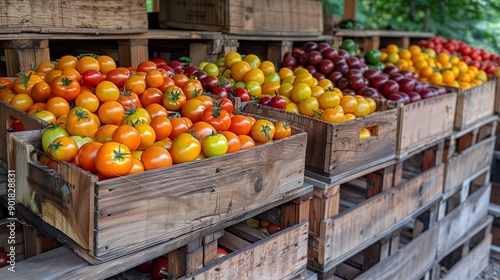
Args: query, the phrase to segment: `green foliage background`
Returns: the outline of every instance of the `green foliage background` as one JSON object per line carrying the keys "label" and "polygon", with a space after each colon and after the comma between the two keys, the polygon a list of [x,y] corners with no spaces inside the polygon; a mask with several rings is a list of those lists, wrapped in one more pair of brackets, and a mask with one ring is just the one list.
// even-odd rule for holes
{"label": "green foliage background", "polygon": [[[454,38],[465,42],[475,47],[480,47],[492,53],[500,54],[500,1],[496,0],[357,0],[357,9],[356,20],[362,24],[365,29],[386,29],[389,25],[393,30],[427,31],[448,38]],[[329,15],[333,14],[342,19],[344,7],[344,0],[323,0],[325,14]]]}

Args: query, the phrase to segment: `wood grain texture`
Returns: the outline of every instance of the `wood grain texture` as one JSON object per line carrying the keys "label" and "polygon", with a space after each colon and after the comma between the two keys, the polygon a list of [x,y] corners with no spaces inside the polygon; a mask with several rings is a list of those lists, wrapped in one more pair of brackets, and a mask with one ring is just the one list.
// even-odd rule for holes
{"label": "wood grain texture", "polygon": [[[308,134],[308,143],[306,157],[306,165],[311,168],[330,175],[337,175],[348,176],[354,170],[358,172],[360,168],[366,169],[371,166],[367,163],[375,162],[382,159],[385,161],[395,158],[395,148],[397,121],[397,108],[377,112],[362,118],[355,119],[344,123],[331,124],[314,118],[292,113],[267,106],[263,106],[256,103],[248,103],[244,109],[245,112],[285,120]],[[376,126],[377,130],[376,136],[363,140],[359,140],[359,135],[362,128]]]}
{"label": "wood grain texture", "polygon": [[488,233],[484,240],[474,248],[465,256],[449,270],[445,277],[441,279],[448,280],[464,280],[473,279],[477,276],[488,266],[490,253],[491,242],[492,236]]}
{"label": "wood grain texture", "polygon": [[[60,230],[79,244],[93,261],[111,259],[194,232],[201,232],[223,224],[252,212],[261,210],[287,198],[293,198],[304,194],[304,162],[307,137],[305,133],[299,132],[290,137],[265,145],[223,156],[117,178],[97,182],[97,177],[70,164],[61,163],[57,172],[30,158],[34,146],[39,149],[41,130],[11,137],[14,154],[24,156],[17,159],[16,170],[21,170],[17,175],[25,179],[18,192],[17,199],[46,222]],[[75,250],[81,254],[82,250]]]}
{"label": "wood grain texture", "polygon": [[456,208],[445,216],[439,223],[439,231],[437,251],[438,260],[447,255],[463,236],[475,229],[475,225],[483,218],[487,215],[491,189],[491,185],[488,184],[474,193]]}
{"label": "wood grain texture", "polygon": [[445,184],[444,193],[453,192],[462,185],[462,184],[466,179],[470,178],[478,172],[487,167],[490,166],[494,151],[495,137],[488,138],[466,149],[456,156],[449,159],[446,165]]}
{"label": "wood grain texture", "polygon": [[475,122],[494,113],[495,97],[495,82],[493,79],[482,84],[466,90],[458,89],[458,94],[455,118],[454,129],[458,130],[462,130],[471,125]]}
{"label": "wood grain texture", "polygon": [[387,279],[417,279],[417,276],[421,275],[432,266],[435,261],[438,232],[438,227],[434,226],[413,240],[405,246],[377,264],[361,274],[361,275],[355,278],[357,280],[363,280],[376,279],[380,280]]}
{"label": "wood grain texture", "polygon": [[498,79],[493,80],[495,81],[495,99],[494,112],[495,114],[499,114],[500,112],[500,79],[496,78]]}
{"label": "wood grain texture", "polygon": [[429,144],[429,142],[449,136],[453,130],[457,98],[457,93],[454,92],[434,98],[423,100],[405,105],[400,107],[396,151],[396,155],[402,158],[404,154]]}
{"label": "wood grain texture", "polygon": [[86,0],[70,1],[53,0],[45,1],[38,0],[34,1],[12,0],[12,1],[0,3],[0,10],[5,11],[0,14],[0,33],[7,33],[31,32],[50,33],[58,32],[71,33],[131,33],[146,32],[148,28],[148,21],[145,2],[138,0],[126,0],[118,2],[113,0],[107,0],[96,2]]}
{"label": "wood grain texture", "polygon": [[422,173],[418,176],[408,181],[372,197],[352,208],[343,212],[338,215],[323,221],[321,225],[318,263],[323,266],[326,270],[335,260],[352,251],[361,245],[369,241],[382,232],[388,229],[420,209],[426,207],[442,195],[444,166],[440,165]]}
{"label": "wood grain texture", "polygon": [[179,278],[185,280],[189,279],[194,280],[211,279],[209,280],[224,279],[289,279],[306,268],[307,264],[308,221],[304,221],[296,225],[285,229],[232,254],[216,260],[211,264],[184,277]]}

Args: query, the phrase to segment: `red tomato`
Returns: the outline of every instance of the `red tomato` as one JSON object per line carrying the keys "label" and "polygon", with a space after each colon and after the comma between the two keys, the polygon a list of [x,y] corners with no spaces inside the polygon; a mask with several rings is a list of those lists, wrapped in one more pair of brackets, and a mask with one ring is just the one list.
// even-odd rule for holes
{"label": "red tomato", "polygon": [[80,92],[80,84],[75,80],[67,76],[62,75],[57,77],[53,80],[53,81],[51,85],[51,91],[54,96],[62,97],[68,101],[73,101],[71,100],[77,99],[76,98]]}
{"label": "red tomato", "polygon": [[218,104],[225,110],[230,114],[232,114],[234,109],[234,105],[232,101],[230,99],[226,98],[219,98],[217,101]]}
{"label": "red tomato", "polygon": [[170,120],[167,116],[159,115],[153,118],[150,124],[153,129],[154,129],[156,137],[156,140],[162,140],[167,139],[170,135],[172,131],[172,124]]}
{"label": "red tomato", "polygon": [[218,106],[214,106],[216,107],[212,107],[205,109],[202,115],[201,120],[206,122],[210,124],[218,131],[225,131],[229,129],[231,124],[231,117],[229,113],[225,110]]}
{"label": "red tomato", "polygon": [[96,168],[98,172],[108,178],[127,175],[130,171],[132,167],[132,157],[130,151],[127,146],[124,145],[117,142],[107,142],[102,145],[99,149],[96,156]]}
{"label": "red tomato", "polygon": [[146,88],[143,93],[139,96],[141,104],[144,106],[147,106],[151,104],[162,104],[163,98],[163,93],[160,89],[154,88]]}
{"label": "red tomato", "polygon": [[109,81],[118,87],[121,87],[130,76],[130,71],[127,69],[123,67],[119,67],[109,71],[106,75],[106,80]]}
{"label": "red tomato", "polygon": [[98,150],[102,145],[102,143],[96,142],[91,142],[84,144],[78,151],[77,156],[79,164],[79,167],[92,173],[97,173],[97,170],[95,165],[97,152]]}
{"label": "red tomato", "polygon": [[234,115],[231,119],[231,124],[228,130],[236,134],[237,135],[247,135],[251,132],[252,124],[249,118],[243,115]]}

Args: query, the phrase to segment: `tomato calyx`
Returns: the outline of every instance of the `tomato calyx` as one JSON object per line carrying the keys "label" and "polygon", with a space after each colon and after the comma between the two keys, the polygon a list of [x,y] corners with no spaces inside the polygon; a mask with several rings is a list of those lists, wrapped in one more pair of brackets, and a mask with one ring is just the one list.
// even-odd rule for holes
{"label": "tomato calyx", "polygon": [[98,58],[99,56],[99,55],[92,53],[84,53],[82,54],[81,54],[77,56],[76,55],[77,60],[79,60],[84,57],[89,56],[94,58]]}
{"label": "tomato calyx", "polygon": [[316,117],[321,117],[322,116],[322,112],[317,110],[313,110],[313,114],[314,113]]}
{"label": "tomato calyx", "polygon": [[49,144],[48,148],[49,150],[58,151],[59,148],[63,146],[64,145],[60,142],[62,141],[56,141],[58,142],[54,142],[50,144]]}
{"label": "tomato calyx", "polygon": [[[132,92],[133,91],[130,91],[124,88],[123,91],[120,92],[120,95],[128,97],[131,96]],[[135,106],[133,103],[131,104],[134,106]]]}
{"label": "tomato calyx", "polygon": [[170,95],[166,95],[165,98],[170,99],[175,102],[176,105],[177,103],[177,101],[181,98],[179,97],[183,94],[181,90],[177,89],[179,90],[173,91],[172,91]]}
{"label": "tomato calyx", "polygon": [[132,153],[123,153],[121,150],[121,145],[122,147],[121,143],[118,147],[118,150],[113,150],[114,156],[112,160],[113,162],[125,160],[124,156]]}
{"label": "tomato calyx", "polygon": [[16,75],[18,76],[22,79],[21,80],[20,82],[24,85],[25,89],[28,89],[28,83],[32,74],[33,74],[31,71],[27,77],[26,74],[22,72],[20,72]]}
{"label": "tomato calyx", "polygon": [[77,120],[79,121],[83,119],[87,119],[91,117],[88,116],[88,111],[87,111],[82,108],[76,108],[75,111],[75,115],[77,116]]}
{"label": "tomato calyx", "polygon": [[260,132],[264,134],[265,134],[266,138],[269,140],[273,139],[272,138],[271,133],[270,135],[271,127],[268,125],[262,125],[261,130]]}
{"label": "tomato calyx", "polygon": [[0,90],[3,90],[7,88],[6,86],[0,84]]}
{"label": "tomato calyx", "polygon": [[71,79],[67,77],[63,77],[61,80],[63,86],[67,86],[71,85],[72,80]]}

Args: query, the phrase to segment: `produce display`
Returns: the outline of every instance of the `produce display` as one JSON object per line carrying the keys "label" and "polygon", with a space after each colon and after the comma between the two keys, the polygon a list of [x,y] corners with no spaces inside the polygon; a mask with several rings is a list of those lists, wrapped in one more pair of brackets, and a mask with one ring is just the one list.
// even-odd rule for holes
{"label": "produce display", "polygon": [[234,104],[229,98],[219,96],[215,98],[204,94],[203,77],[195,76],[201,71],[188,76],[187,69],[178,62],[162,63],[159,59],[141,62],[137,67],[117,67],[112,58],[105,56],[96,57],[89,55],[78,57],[68,55],[60,58],[56,65],[48,62],[41,63],[35,70],[28,70],[19,74],[16,80],[2,79],[3,90],[1,100],[20,110],[42,119],[51,124],[42,134],[43,156],[40,160],[53,167],[52,160],[69,162],[98,175],[103,179],[115,177],[226,154],[249,148],[292,135],[291,128],[286,124],[234,113]]}

